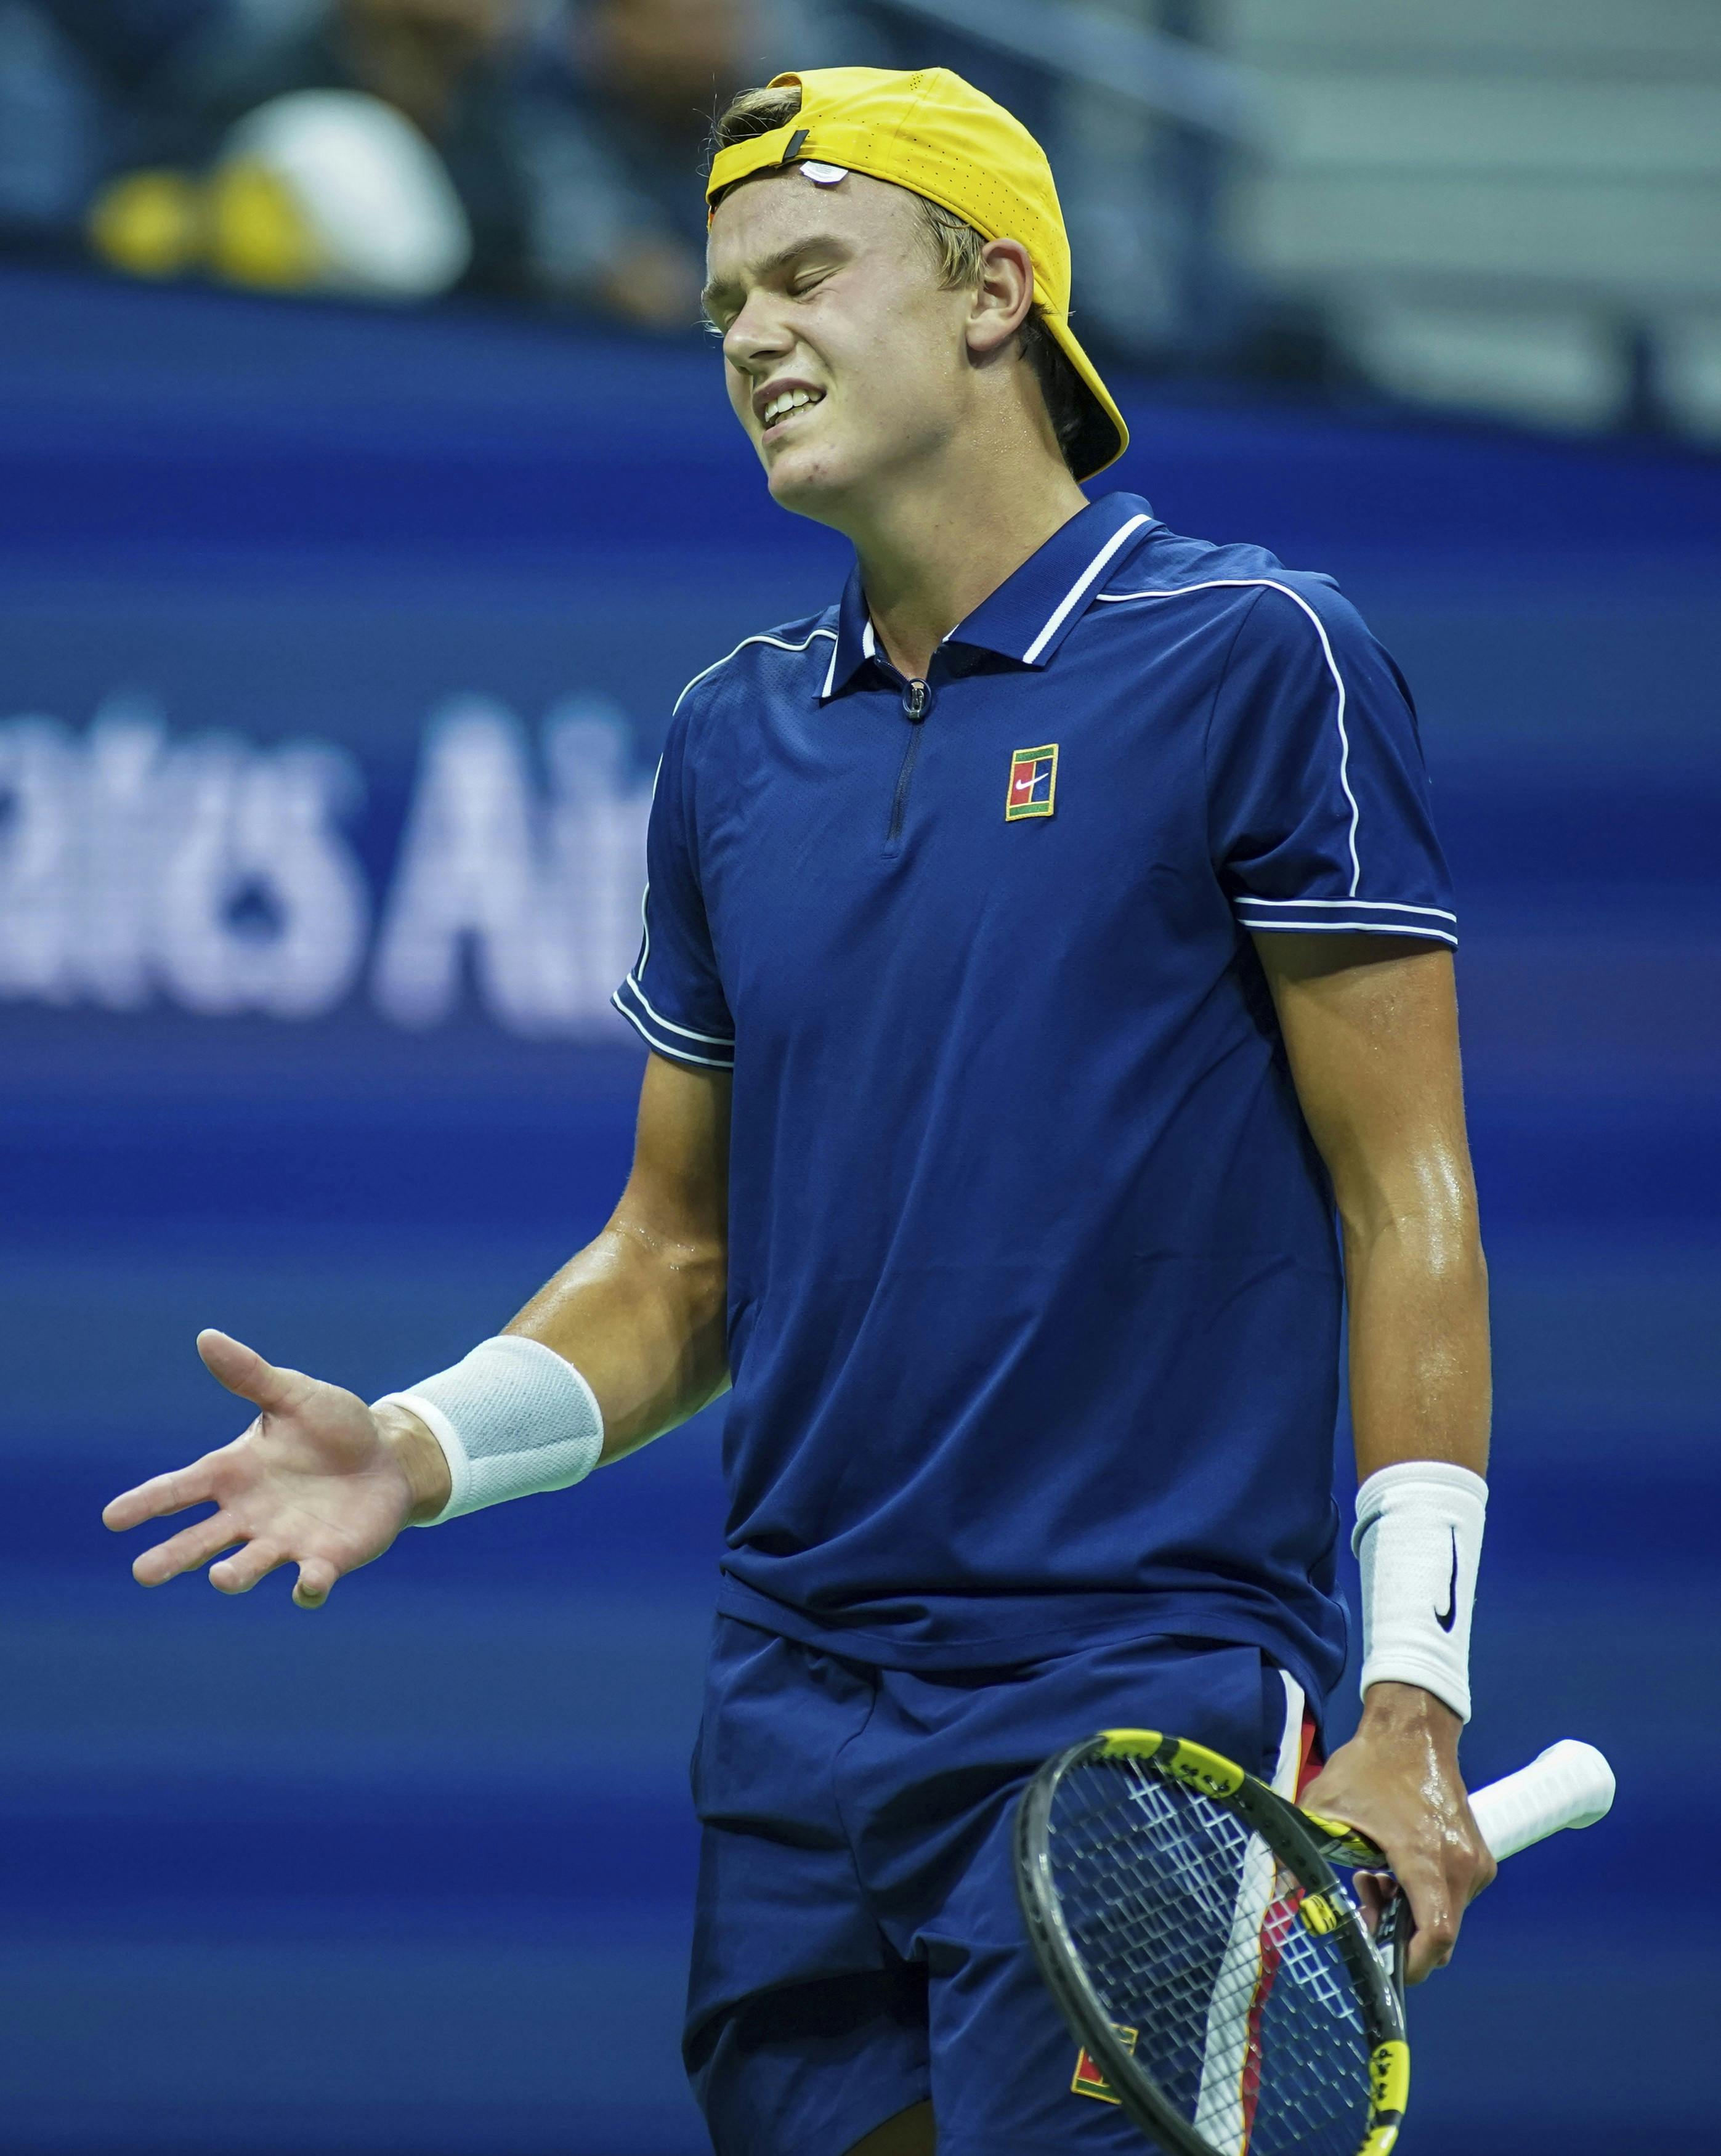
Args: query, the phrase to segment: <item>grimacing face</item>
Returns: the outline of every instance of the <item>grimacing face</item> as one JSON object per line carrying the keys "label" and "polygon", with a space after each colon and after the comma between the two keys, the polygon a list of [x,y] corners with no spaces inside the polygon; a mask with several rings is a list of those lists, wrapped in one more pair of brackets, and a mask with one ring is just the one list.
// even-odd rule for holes
{"label": "grimacing face", "polygon": [[840,529],[866,515],[868,501],[923,462],[969,422],[974,386],[965,331],[972,295],[942,288],[917,199],[905,190],[858,173],[825,187],[792,168],[737,185],[717,207],[708,242],[707,314],[722,338],[729,399],[763,460],[773,496],[782,506]]}

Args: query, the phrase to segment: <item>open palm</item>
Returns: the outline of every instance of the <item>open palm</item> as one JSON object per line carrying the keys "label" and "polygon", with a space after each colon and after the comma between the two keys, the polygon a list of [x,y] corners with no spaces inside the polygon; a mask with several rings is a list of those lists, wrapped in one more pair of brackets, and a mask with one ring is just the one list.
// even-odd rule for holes
{"label": "open palm", "polygon": [[131,1569],[139,1584],[153,1587],[210,1561],[210,1583],[228,1594],[245,1592],[279,1565],[298,1564],[293,1600],[302,1608],[319,1607],[339,1578],[383,1554],[406,1522],[414,1501],[409,1480],[365,1402],[345,1389],[274,1365],[225,1333],[206,1329],[196,1342],[205,1365],[222,1383],[259,1410],[249,1427],[234,1441],[180,1470],[153,1478],[113,1499],[102,1513],[105,1525],[118,1532],[207,1502],[218,1509],[141,1553]]}

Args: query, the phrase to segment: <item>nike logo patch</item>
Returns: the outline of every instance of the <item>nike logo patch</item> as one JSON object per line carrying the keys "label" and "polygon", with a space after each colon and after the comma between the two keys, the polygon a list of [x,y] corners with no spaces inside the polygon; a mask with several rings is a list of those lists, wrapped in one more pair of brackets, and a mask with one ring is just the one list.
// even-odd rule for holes
{"label": "nike logo patch", "polygon": [[1451,1570],[1446,1607],[1443,1614],[1438,1608],[1434,1612],[1436,1621],[1443,1631],[1451,1633],[1456,1617],[1456,1590],[1458,1565],[1456,1532],[1454,1527],[1451,1532],[1452,1551]]}

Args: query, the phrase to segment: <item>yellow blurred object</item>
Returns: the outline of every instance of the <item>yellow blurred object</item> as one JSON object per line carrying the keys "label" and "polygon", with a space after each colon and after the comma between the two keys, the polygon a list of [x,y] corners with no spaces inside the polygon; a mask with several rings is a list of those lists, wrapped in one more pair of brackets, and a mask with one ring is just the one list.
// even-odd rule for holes
{"label": "yellow blurred object", "polygon": [[203,244],[203,204],[201,187],[182,173],[167,170],[142,170],[125,176],[110,184],[95,199],[87,219],[88,237],[95,252],[112,266],[136,277],[165,278],[181,275],[200,264]]}
{"label": "yellow blurred object", "polygon": [[213,274],[234,283],[279,290],[303,289],[318,283],[326,267],[321,247],[289,186],[262,165],[241,158],[223,165],[209,180],[205,198],[208,259]]}
{"label": "yellow blurred object", "polygon": [[163,170],[138,170],[112,182],[97,199],[86,223],[90,246],[105,261],[133,275],[157,278],[200,273],[229,284],[279,292],[326,292],[393,300],[427,299],[449,289],[465,274],[472,259],[473,237],[460,198],[434,146],[404,116],[374,97],[354,90],[289,92],[254,110],[228,132],[212,171],[201,177]]}
{"label": "yellow blurred object", "polygon": [[233,283],[278,290],[303,289],[318,283],[325,266],[322,249],[288,185],[259,164],[240,159],[221,167],[205,183],[168,170],[146,170],[123,176],[102,192],[90,213],[87,232],[95,251],[110,264],[133,276],[163,279],[203,270]]}

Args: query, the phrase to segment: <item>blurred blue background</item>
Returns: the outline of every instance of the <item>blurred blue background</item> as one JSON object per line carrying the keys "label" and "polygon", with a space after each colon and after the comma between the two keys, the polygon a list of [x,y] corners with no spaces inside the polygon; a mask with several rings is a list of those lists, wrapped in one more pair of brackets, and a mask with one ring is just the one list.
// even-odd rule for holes
{"label": "blurred blue background", "polygon": [[[146,1595],[96,1517],[108,1495],[231,1436],[240,1420],[192,1352],[207,1322],[372,1397],[491,1332],[604,1218],[625,1172],[640,1055],[603,999],[632,952],[644,789],[676,691],[747,631],[825,603],[845,565],[829,536],[773,511],[706,354],[622,332],[473,309],[428,318],[87,280],[44,266],[0,271],[0,2148],[10,2152],[398,2152],[398,2156],[690,2156],[703,2144],[675,2052],[694,1851],[686,1774],[722,1514],[712,1415],[582,1488],[403,1540],[313,1617],[289,1609],[284,1577],[231,1604],[194,1578]],[[1184,531],[1256,541],[1342,579],[1413,681],[1463,916],[1460,971],[1472,1128],[1492,1262],[1498,1365],[1496,1470],[1468,1768],[1479,1781],[1569,1732],[1614,1750],[1623,1771],[1614,1821],[1521,1859],[1471,1917],[1459,1965],[1415,1999],[1417,2079],[1406,2156],[1721,2148],[1703,2090],[1710,1941],[1663,1866],[1701,1844],[1717,1746],[1715,1533],[1721,1484],[1721,739],[1715,685],[1721,464],[1692,448],[1281,403],[1193,401],[1124,382],[1137,445],[1117,477]]]}

